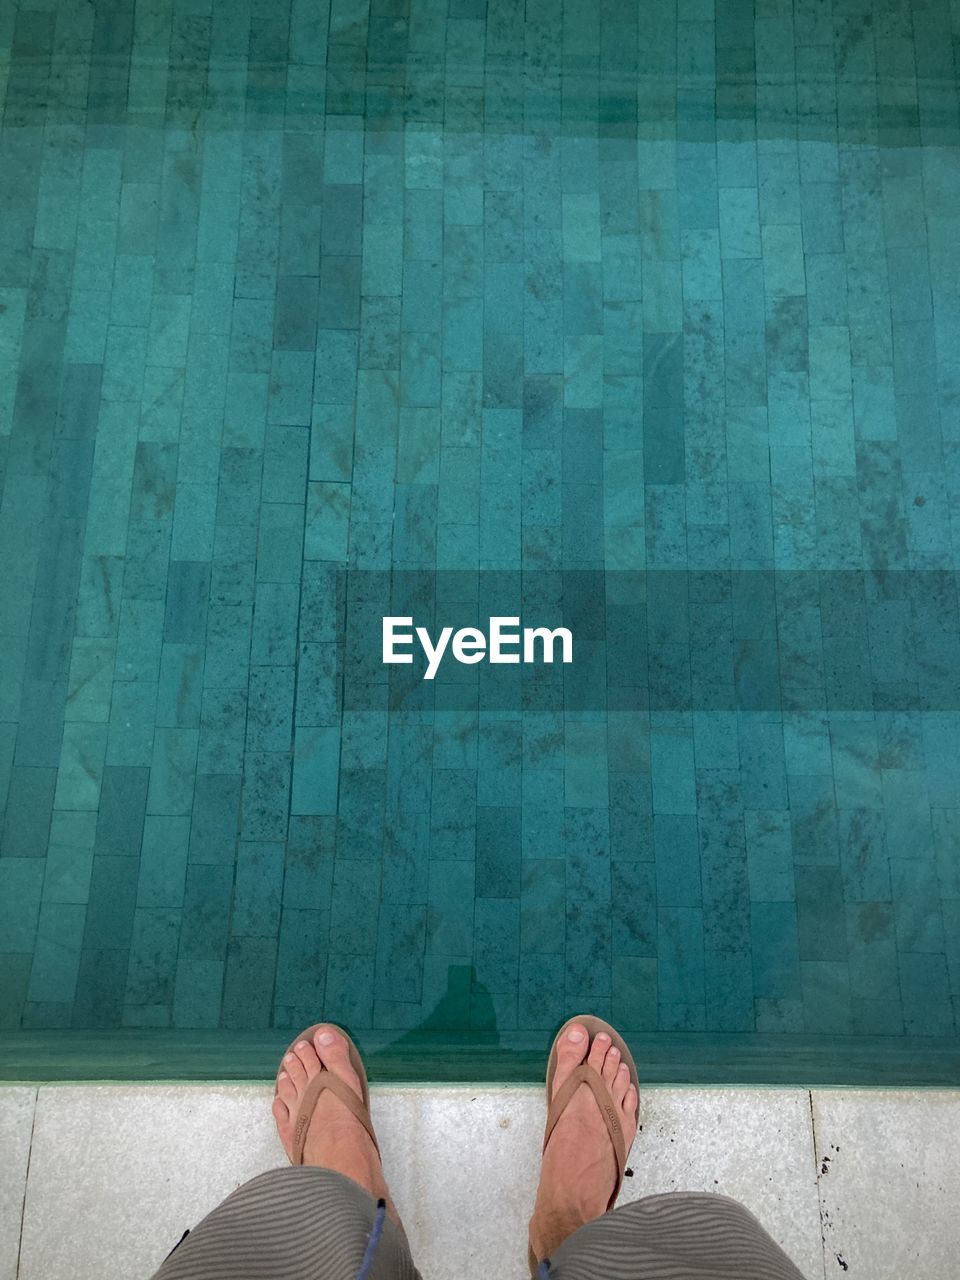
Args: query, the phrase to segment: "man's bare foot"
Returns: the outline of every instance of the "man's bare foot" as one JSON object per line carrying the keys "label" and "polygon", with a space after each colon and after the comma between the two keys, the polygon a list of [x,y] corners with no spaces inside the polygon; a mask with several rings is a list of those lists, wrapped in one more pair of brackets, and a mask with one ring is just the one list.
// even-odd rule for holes
{"label": "man's bare foot", "polygon": [[[379,1155],[369,1133],[341,1100],[329,1089],[320,1094],[308,1128],[303,1153],[303,1164],[335,1170],[357,1182],[375,1199],[384,1198],[390,1217],[400,1222],[388,1192]],[[300,1099],[311,1079],[324,1067],[342,1079],[362,1099],[361,1083],[350,1062],[347,1040],[333,1026],[320,1026],[314,1034],[312,1043],[300,1039],[284,1058],[277,1080],[277,1093],[272,1108],[281,1141],[288,1155],[292,1155],[295,1123]]]}
{"label": "man's bare foot", "polygon": [[[529,1229],[530,1242],[538,1260],[548,1257],[574,1230],[605,1213],[617,1180],[617,1165],[613,1145],[593,1092],[583,1083],[574,1094],[552,1132],[543,1155],[540,1181]],[[576,1022],[567,1028],[557,1047],[558,1055],[553,1084],[553,1097],[572,1071],[585,1060],[603,1076],[618,1108],[627,1152],[636,1136],[639,1099],[628,1068],[605,1032],[597,1035],[591,1045],[585,1026]]]}

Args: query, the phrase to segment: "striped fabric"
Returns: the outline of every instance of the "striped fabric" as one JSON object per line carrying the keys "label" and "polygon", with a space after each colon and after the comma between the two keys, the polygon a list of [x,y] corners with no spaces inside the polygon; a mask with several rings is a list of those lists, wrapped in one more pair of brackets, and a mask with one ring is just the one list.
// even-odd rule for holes
{"label": "striped fabric", "polygon": [[[337,1172],[316,1167],[294,1166],[271,1170],[242,1185],[200,1222],[161,1265],[153,1280],[357,1280],[377,1215],[377,1203],[357,1184]],[[405,1241],[405,1237],[388,1217],[364,1280],[420,1280]]]}
{"label": "striped fabric", "polygon": [[[333,1171],[312,1167],[289,1167],[269,1171],[244,1184],[191,1231],[155,1274],[154,1280],[358,1280],[377,1215],[377,1204],[359,1185]],[[672,1193],[637,1200],[582,1227],[556,1250],[549,1263],[549,1280],[804,1280],[803,1276],[755,1218],[737,1201],[714,1194]],[[387,1217],[364,1280],[420,1280],[402,1232]],[[449,1275],[464,1275],[462,1264],[451,1258]],[[522,1275],[522,1244],[518,1242],[517,1278]]]}
{"label": "striped fabric", "polygon": [[580,1228],[557,1249],[551,1259],[550,1280],[804,1280],[802,1274],[752,1214],[740,1202],[717,1194],[677,1192],[650,1196],[625,1205]]}

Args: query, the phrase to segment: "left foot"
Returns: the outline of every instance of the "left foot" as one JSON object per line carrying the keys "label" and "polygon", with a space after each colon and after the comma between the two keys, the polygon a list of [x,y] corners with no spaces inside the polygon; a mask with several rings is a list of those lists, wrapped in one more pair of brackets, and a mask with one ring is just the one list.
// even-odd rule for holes
{"label": "left foot", "polygon": [[[534,1211],[529,1226],[530,1245],[539,1260],[549,1256],[563,1240],[584,1224],[604,1214],[617,1179],[617,1165],[614,1147],[593,1091],[583,1083],[576,1090],[552,1132],[542,1158],[541,1174]],[[637,1132],[639,1098],[626,1065],[605,1031],[597,1034],[591,1044],[585,1025],[576,1022],[568,1027],[558,1045],[552,1097],[580,1063],[586,1061],[605,1081],[617,1110],[628,1154]]]}
{"label": "left foot", "polygon": [[[340,1099],[329,1089],[320,1094],[310,1120],[303,1151],[303,1164],[335,1170],[356,1182],[375,1199],[384,1198],[389,1214],[396,1222],[400,1221],[386,1185],[379,1154],[367,1130]],[[284,1058],[277,1079],[277,1094],[272,1107],[280,1139],[288,1156],[292,1159],[295,1126],[300,1100],[309,1083],[323,1067],[344,1081],[362,1101],[362,1089],[359,1077],[350,1062],[348,1044],[343,1035],[334,1026],[319,1026],[311,1041],[299,1040]]]}

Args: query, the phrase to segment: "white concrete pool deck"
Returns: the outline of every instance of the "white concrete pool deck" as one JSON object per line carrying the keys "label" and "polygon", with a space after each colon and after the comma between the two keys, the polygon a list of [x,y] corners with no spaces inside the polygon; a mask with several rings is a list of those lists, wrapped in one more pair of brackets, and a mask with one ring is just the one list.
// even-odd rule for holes
{"label": "white concrete pool deck", "polygon": [[[642,1123],[621,1198],[679,1189],[709,1190],[737,1196],[758,1216],[810,1280],[897,1280],[917,1274],[929,1280],[956,1280],[960,1255],[960,1090],[682,1088],[657,1086],[644,1090]],[[129,1280],[150,1275],[179,1237],[242,1181],[283,1161],[269,1112],[270,1089],[261,1084],[0,1086],[0,1280]],[[524,1277],[525,1224],[535,1183],[543,1114],[542,1089],[530,1086],[384,1086],[372,1088],[372,1105],[389,1181],[424,1280]]]}

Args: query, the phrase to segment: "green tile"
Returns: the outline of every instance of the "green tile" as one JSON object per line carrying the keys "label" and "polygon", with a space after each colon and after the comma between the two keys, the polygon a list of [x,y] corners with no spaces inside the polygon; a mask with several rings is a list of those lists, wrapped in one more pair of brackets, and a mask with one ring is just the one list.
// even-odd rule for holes
{"label": "green tile", "polygon": [[57,777],[56,770],[30,767],[18,768],[15,764],[10,775],[2,839],[2,853],[4,857],[27,858],[43,858],[47,848]]}
{"label": "green tile", "polygon": [[[489,1054],[480,1070],[506,1078],[573,1008],[589,1008],[633,1034],[670,1035],[692,1075],[719,1071],[714,1046],[745,1053],[775,1083],[816,1037],[815,1072],[842,1075],[855,1054],[880,1080],[901,1059],[921,1076],[956,1045],[960,655],[951,496],[960,480],[954,365],[956,87],[934,56],[935,17],[910,4],[878,43],[877,76],[848,77],[850,22],[806,5],[788,19],[697,2],[660,16],[645,45],[631,16],[543,5],[536,15],[460,0],[418,17],[396,0],[362,13],[342,2],[318,22],[286,4],[246,29],[206,0],[185,0],[149,66],[120,74],[142,31],[126,9],[83,30],[51,0],[34,0],[11,25],[0,175],[5,232],[0,254],[0,542],[0,1022],[6,1028],[186,1035],[295,1030],[323,1015],[405,1053],[423,1078],[458,1070],[421,1032]],[[379,621],[392,610],[432,629],[518,612],[575,629],[573,669],[444,666],[435,683],[380,662]],[[915,66],[921,113],[884,90]]]}
{"label": "green tile", "polygon": [[85,904],[88,900],[97,828],[96,814],[85,812],[54,812],[46,861],[43,890],[43,901],[55,903]]}
{"label": "green tile", "polygon": [[191,812],[195,777],[199,730],[187,728],[158,728],[155,735],[147,804],[147,813],[166,816],[186,815]]}
{"label": "green tile", "polygon": [[178,1028],[215,1028],[219,1025],[224,974],[224,963],[220,960],[195,960],[188,966],[178,965],[172,1012],[172,1025]]}
{"label": "green tile", "polygon": [[81,904],[46,902],[41,906],[27,998],[31,1001],[72,1004],[75,995],[84,927],[85,907]]}
{"label": "green tile", "polygon": [[182,908],[184,901],[184,883],[186,874],[190,825],[189,817],[170,817],[149,815],[145,818],[140,855],[137,908]]}
{"label": "green tile", "polygon": [[44,859],[5,857],[0,860],[0,882],[4,892],[0,895],[0,951],[11,953],[32,953],[35,944],[44,876]]}
{"label": "green tile", "polygon": [[283,845],[241,840],[237,855],[236,875],[231,923],[231,934],[236,937],[253,938],[275,938],[278,932],[281,903],[283,872]]}
{"label": "green tile", "polygon": [[[126,1006],[165,1007],[169,1009],[173,996],[181,913],[178,909],[137,907],[134,915],[126,993]],[[132,1020],[125,1025],[156,1025],[151,1014],[146,1014],[147,1023]],[[161,1015],[161,1025],[169,1024],[167,1015]]]}
{"label": "green tile", "polygon": [[84,722],[69,723],[65,724],[54,802],[58,809],[96,810],[99,802],[107,740],[107,724],[92,724]]}

